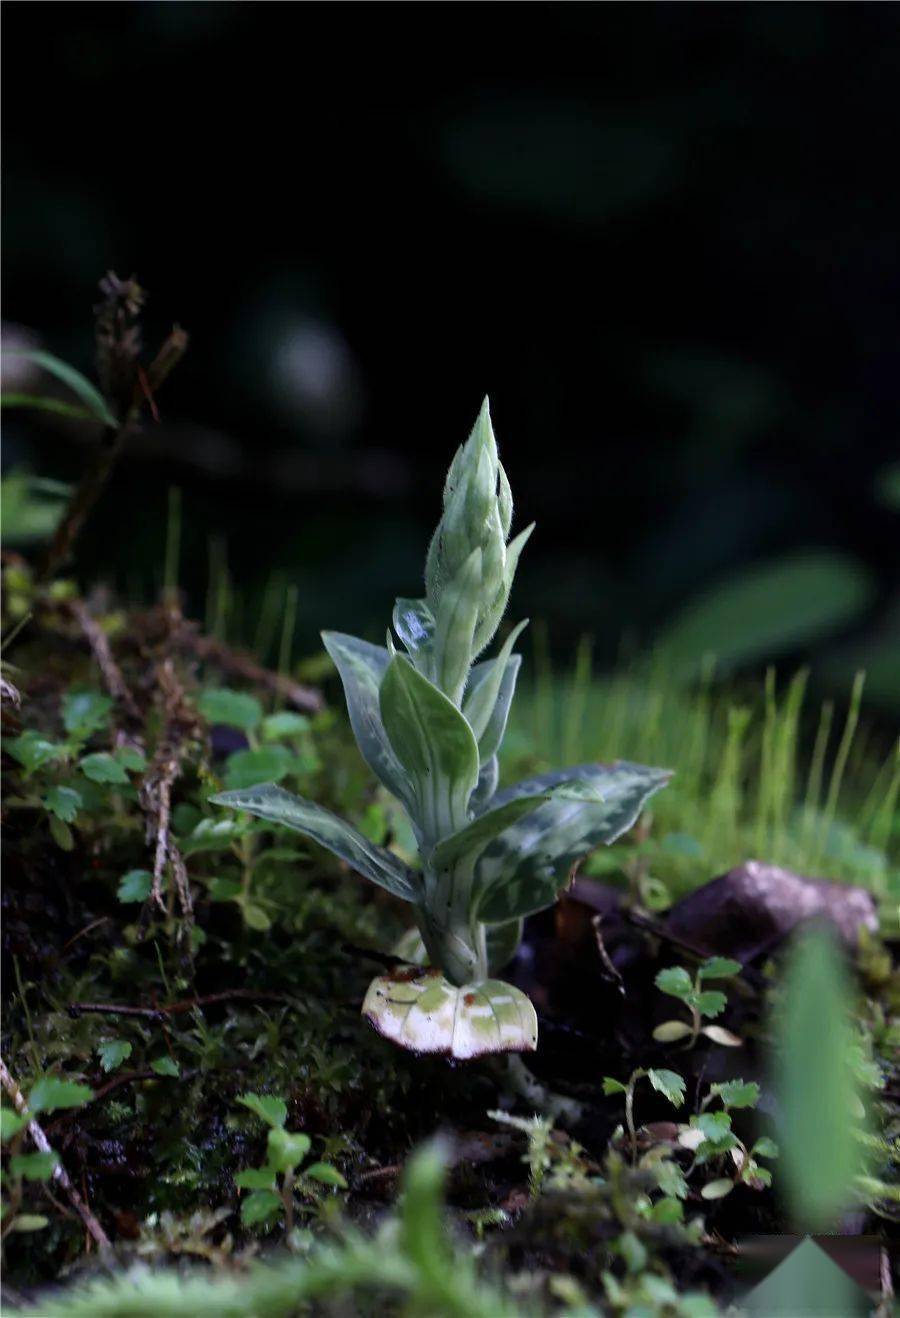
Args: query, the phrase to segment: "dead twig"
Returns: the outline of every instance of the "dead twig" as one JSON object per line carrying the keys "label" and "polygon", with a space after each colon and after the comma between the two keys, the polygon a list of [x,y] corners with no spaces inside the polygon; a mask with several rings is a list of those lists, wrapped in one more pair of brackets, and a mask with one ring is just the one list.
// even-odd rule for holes
{"label": "dead twig", "polygon": [[84,601],[79,598],[69,602],[69,610],[83,633],[101,673],[107,691],[133,723],[142,726],[142,717],[135,700],[113,655],[107,636],[99,624],[91,615]]}
{"label": "dead twig", "polygon": [[232,649],[220,641],[200,633],[195,624],[185,622],[175,637],[175,643],[201,662],[213,664],[230,676],[262,688],[301,712],[313,714],[321,710],[324,704],[321,694],[316,689],[297,682],[289,676],[263,667],[247,654]]}
{"label": "dead twig", "polygon": [[148,1008],[123,1004],[75,1002],[68,1005],[68,1013],[74,1017],[85,1014],[95,1014],[126,1017],[131,1016],[159,1022],[169,1016],[190,1011],[195,1009],[232,1001],[278,1002],[291,1005],[293,999],[281,993],[243,989],[233,989],[183,1000],[175,1003]]}
{"label": "dead twig", "polygon": [[[57,1161],[52,1173],[53,1178],[66,1194],[84,1224],[86,1229],[99,1248],[105,1255],[110,1253],[112,1248],[110,1240],[88,1205],[75,1188],[61,1163]],[[0,1058],[0,1082],[19,1115],[28,1118],[27,1130],[33,1142],[41,1153],[49,1154],[53,1152],[44,1132],[36,1120],[30,1117],[27,1103],[19,1087],[12,1077],[4,1062]]]}

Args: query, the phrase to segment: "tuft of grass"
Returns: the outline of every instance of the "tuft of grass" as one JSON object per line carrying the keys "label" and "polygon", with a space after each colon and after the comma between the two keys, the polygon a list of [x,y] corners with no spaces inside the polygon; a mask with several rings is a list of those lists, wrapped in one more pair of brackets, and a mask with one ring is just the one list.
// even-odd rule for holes
{"label": "tuft of grass", "polygon": [[[865,674],[857,673],[844,710],[826,700],[817,711],[809,694],[808,669],[783,678],[770,667],[761,683],[718,686],[714,662],[707,659],[695,688],[687,688],[661,654],[620,666],[611,676],[594,674],[589,639],[581,641],[570,672],[559,672],[550,661],[543,632],[536,630],[532,673],[523,677],[513,712],[504,772],[512,777],[527,767],[536,771],[556,763],[623,758],[672,766],[676,773],[668,790],[654,801],[649,839],[640,844],[652,874],[674,899],[749,858],[782,865],[798,872],[863,884],[875,893],[887,924],[896,925],[900,883],[900,740],[879,756],[864,718]],[[588,873],[627,873],[634,844],[599,853],[588,863]]]}

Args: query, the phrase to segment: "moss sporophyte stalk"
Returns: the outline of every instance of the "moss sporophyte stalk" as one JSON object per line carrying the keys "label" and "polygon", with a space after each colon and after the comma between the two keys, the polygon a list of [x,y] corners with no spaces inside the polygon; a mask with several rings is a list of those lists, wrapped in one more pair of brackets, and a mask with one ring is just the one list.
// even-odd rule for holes
{"label": "moss sporophyte stalk", "polygon": [[426,557],[424,598],[397,600],[385,647],[332,631],[322,636],[342,680],[353,732],[366,763],[407,812],[418,844],[419,868],[415,870],[329,811],[271,784],[220,793],[211,800],[293,828],[331,850],[361,874],[411,905],[417,930],[403,941],[402,956],[415,963],[373,980],[362,1009],[376,1029],[407,1049],[469,1058],[492,1052],[532,1050],[537,1046],[537,1019],[527,995],[495,977],[516,955],[525,916],[552,906],[578,860],[599,844],[613,842],[634,823],[647,799],[668,781],[668,771],[632,763],[586,764],[531,778],[498,792],[498,758],[522,658],[512,650],[526,623],[515,625],[493,658],[477,661],[495,635],[507,605],[517,563],[533,525],[509,539],[514,505],[485,400],[469,439],[455,454],[445,483],[442,514]]}

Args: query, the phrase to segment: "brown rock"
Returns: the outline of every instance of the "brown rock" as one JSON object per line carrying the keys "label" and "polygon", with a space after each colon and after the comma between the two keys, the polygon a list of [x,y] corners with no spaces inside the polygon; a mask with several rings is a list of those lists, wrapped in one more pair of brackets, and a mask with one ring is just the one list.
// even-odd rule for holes
{"label": "brown rock", "polygon": [[703,886],[671,908],[665,923],[666,932],[704,954],[728,954],[744,963],[779,944],[800,922],[818,918],[831,924],[847,948],[856,947],[860,926],[874,932],[879,928],[874,897],[864,888],[798,875],[786,869],[757,861],[748,861]]}

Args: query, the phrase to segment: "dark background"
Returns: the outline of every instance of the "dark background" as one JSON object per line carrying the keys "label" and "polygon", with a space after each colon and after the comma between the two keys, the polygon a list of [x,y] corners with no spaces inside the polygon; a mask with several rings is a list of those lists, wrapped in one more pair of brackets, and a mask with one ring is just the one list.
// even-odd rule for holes
{"label": "dark background", "polygon": [[[79,573],[146,595],[161,578],[168,486],[184,490],[181,578],[198,613],[206,609],[210,540],[242,596],[245,634],[272,570],[299,584],[298,646],[309,648],[320,625],[381,635],[394,594],[414,594],[446,467],[487,390],[522,524],[539,521],[521,570],[513,611],[546,618],[560,654],[586,629],[608,662],[624,639],[648,645],[698,590],[798,550],[838,553],[870,579],[866,605],[821,650],[826,681],[842,684],[860,654],[897,634],[897,514],[875,494],[878,478],[900,451],[900,191],[897,168],[900,12],[894,4],[5,4],[5,320],[87,371],[92,367],[91,309],[103,270],[137,275],[149,292],[148,346],[176,319],[192,333],[192,349],[159,398],[161,414],[128,452],[80,550]],[[82,469],[84,445],[65,427],[19,414],[7,427],[6,463],[71,480]],[[785,662],[807,657],[803,646],[786,647]]]}

